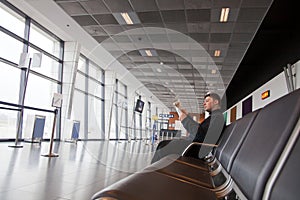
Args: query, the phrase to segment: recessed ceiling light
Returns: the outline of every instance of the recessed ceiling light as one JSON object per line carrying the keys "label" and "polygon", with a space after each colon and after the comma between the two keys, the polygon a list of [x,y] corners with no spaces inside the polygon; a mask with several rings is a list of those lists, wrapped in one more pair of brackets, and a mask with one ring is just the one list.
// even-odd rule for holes
{"label": "recessed ceiling light", "polygon": [[227,22],[228,20],[228,19],[230,8],[222,8],[220,18],[220,22]]}
{"label": "recessed ceiling light", "polygon": [[121,13],[121,15],[127,24],[133,24],[133,22],[129,15],[127,14],[129,13]]}
{"label": "recessed ceiling light", "polygon": [[165,63],[161,62],[160,61],[160,65],[163,65]]}
{"label": "recessed ceiling light", "polygon": [[149,56],[153,56],[150,50],[145,50],[146,55]]}
{"label": "recessed ceiling light", "polygon": [[120,13],[112,13],[116,20],[120,25],[125,25],[140,24],[141,22],[138,17],[136,13],[134,12],[124,12]]}
{"label": "recessed ceiling light", "polygon": [[216,72],[216,69],[214,69],[210,72],[213,74],[216,74],[217,70]]}
{"label": "recessed ceiling light", "polygon": [[138,50],[142,56],[147,57],[158,56],[156,50],[154,49],[140,49],[142,50]]}
{"label": "recessed ceiling light", "polygon": [[214,55],[215,57],[219,57],[221,52],[220,50],[215,50]]}

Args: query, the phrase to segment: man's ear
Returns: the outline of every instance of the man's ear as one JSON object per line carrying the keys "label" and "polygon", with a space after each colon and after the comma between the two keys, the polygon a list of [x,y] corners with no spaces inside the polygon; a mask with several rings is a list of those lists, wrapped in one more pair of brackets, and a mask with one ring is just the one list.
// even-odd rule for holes
{"label": "man's ear", "polygon": [[220,100],[214,99],[213,101],[214,105],[219,105],[220,102],[218,101]]}

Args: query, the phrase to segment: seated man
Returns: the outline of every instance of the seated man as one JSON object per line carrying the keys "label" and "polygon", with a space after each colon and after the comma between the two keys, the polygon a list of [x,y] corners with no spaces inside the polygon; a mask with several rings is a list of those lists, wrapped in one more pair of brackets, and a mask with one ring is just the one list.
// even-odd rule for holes
{"label": "seated man", "polygon": [[[185,129],[190,133],[188,139],[171,140],[167,140],[161,141],[158,145],[155,153],[152,159],[151,163],[158,161],[161,158],[170,154],[182,154],[186,147],[192,142],[215,144],[218,140],[220,136],[224,126],[225,122],[224,117],[220,109],[221,107],[221,100],[218,94],[214,93],[206,93],[203,105],[204,106],[204,110],[210,113],[210,116],[201,123],[200,124],[194,121],[188,114],[184,109],[180,109],[181,111],[179,118]],[[208,148],[192,149],[192,151],[189,151],[188,155],[194,157],[202,158],[206,156],[210,152],[212,147]]]}

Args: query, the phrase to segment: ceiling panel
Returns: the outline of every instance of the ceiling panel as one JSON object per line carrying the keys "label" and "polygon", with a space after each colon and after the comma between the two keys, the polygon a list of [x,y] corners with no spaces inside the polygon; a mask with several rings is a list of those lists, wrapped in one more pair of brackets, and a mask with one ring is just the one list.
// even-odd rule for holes
{"label": "ceiling panel", "polygon": [[79,16],[75,16],[71,17],[80,25],[83,26],[98,25],[98,23],[94,20],[92,16],[88,15],[83,15]]}
{"label": "ceiling panel", "polygon": [[160,10],[179,10],[183,8],[184,6],[184,1],[182,0],[157,0],[158,6]]}
{"label": "ceiling panel", "polygon": [[87,1],[83,1],[81,2],[80,3],[89,14],[109,14],[110,12],[109,10],[103,2],[98,0],[91,0]]}
{"label": "ceiling panel", "polygon": [[263,17],[265,14],[265,8],[241,8],[240,11],[240,13],[237,19],[237,22],[260,22]]}
{"label": "ceiling panel", "polygon": [[94,14],[93,16],[97,21],[99,24],[104,25],[111,25],[116,24],[114,25],[119,25],[117,21],[112,14]]}
{"label": "ceiling panel", "polygon": [[161,11],[161,12],[164,22],[171,22],[176,23],[181,22],[185,22],[185,18],[186,19],[184,10],[171,10],[169,11]]}
{"label": "ceiling panel", "polygon": [[103,1],[111,11],[111,12],[115,13],[122,12],[129,12],[133,11],[132,7],[131,6],[127,0],[103,0]]}
{"label": "ceiling panel", "polygon": [[131,2],[135,11],[139,12],[150,11],[154,11],[158,10],[158,8],[155,0],[131,0]]}
{"label": "ceiling panel", "polygon": [[106,36],[107,34],[103,28],[101,26],[97,25],[91,25],[87,26],[83,26],[83,27],[90,35],[95,36]]}
{"label": "ceiling panel", "polygon": [[69,14],[70,16],[79,15],[85,15],[87,14],[86,10],[82,7],[80,3],[76,2],[59,2],[59,5],[63,8],[65,12]]}
{"label": "ceiling panel", "polygon": [[211,23],[211,25],[210,32],[213,33],[232,33],[234,29],[234,23],[230,22],[228,23]]}
{"label": "ceiling panel", "polygon": [[137,13],[139,18],[142,23],[162,23],[162,19],[160,13],[161,12],[155,11],[151,11],[147,12],[139,12]]}
{"label": "ceiling panel", "polygon": [[201,22],[197,23],[187,23],[187,28],[189,33],[208,33],[210,29],[210,23],[208,22]]}
{"label": "ceiling panel", "polygon": [[188,9],[196,9],[211,8],[212,6],[212,1],[210,0],[184,0],[185,8]]}
{"label": "ceiling panel", "polygon": [[188,23],[192,23],[205,22],[209,22],[210,20],[210,13],[211,15],[210,9],[194,9],[192,10],[186,10],[187,20]]}

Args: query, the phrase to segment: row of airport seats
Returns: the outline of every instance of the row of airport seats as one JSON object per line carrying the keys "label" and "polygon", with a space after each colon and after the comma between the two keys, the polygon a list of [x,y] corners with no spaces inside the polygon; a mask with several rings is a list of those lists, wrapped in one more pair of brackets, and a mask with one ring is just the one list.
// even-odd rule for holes
{"label": "row of airport seats", "polygon": [[300,127],[300,88],[260,109],[248,114],[242,118],[225,127],[218,145],[213,152],[213,158],[206,160],[202,160],[184,156],[170,155],[148,166],[140,172],[131,175],[96,193],[92,198],[94,200],[130,200],[179,199],[283,199],[299,199],[300,195],[300,190],[297,188],[300,183],[300,141],[299,137]]}

